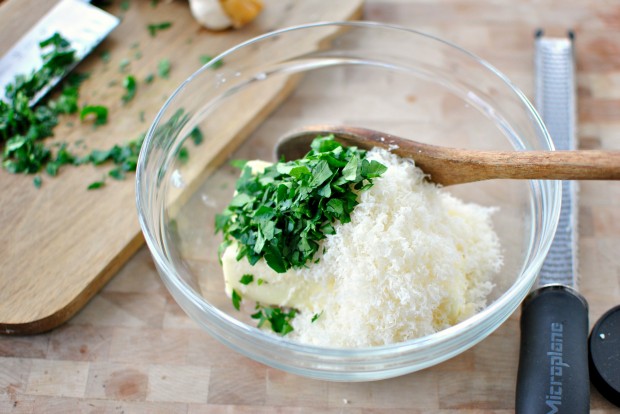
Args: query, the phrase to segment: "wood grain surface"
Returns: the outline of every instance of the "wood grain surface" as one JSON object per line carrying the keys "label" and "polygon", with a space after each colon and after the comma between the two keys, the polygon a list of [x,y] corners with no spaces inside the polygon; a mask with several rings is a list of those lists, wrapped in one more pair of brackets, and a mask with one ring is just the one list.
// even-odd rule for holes
{"label": "wood grain surface", "polygon": [[[332,383],[301,378],[256,363],[219,344],[188,319],[163,287],[148,252],[143,247],[93,299],[69,322],[48,333],[30,336],[0,336],[0,413],[141,413],[290,414],[324,413],[379,414],[432,413],[436,414],[481,413],[507,414],[514,412],[514,394],[519,344],[518,312],[489,337],[468,351],[440,365],[399,378],[369,383]],[[365,19],[400,24],[443,37],[477,53],[502,71],[529,96],[533,97],[533,31],[542,26],[549,32],[564,33],[567,28],[575,30],[578,75],[579,141],[582,149],[620,149],[620,6],[617,2],[586,0],[497,1],[481,0],[448,0],[440,2],[421,0],[367,0],[364,10]],[[591,325],[607,310],[620,302],[620,182],[582,182],[580,186],[579,235],[580,290],[589,301]],[[138,121],[138,112],[145,109],[149,120],[162,100],[185,74],[179,74],[153,91],[139,90],[145,101],[154,101],[152,107],[138,105],[126,107],[127,114],[114,120],[117,132],[130,139],[145,126]],[[191,60],[203,53],[210,53],[208,44],[194,40],[193,46],[184,47],[187,34],[169,32],[171,46],[157,43],[160,47],[179,48]],[[620,412],[592,388],[591,411],[598,414]],[[129,45],[115,53],[107,70],[118,79],[116,72],[119,60],[130,55]],[[30,179],[24,179],[21,191],[2,195],[4,201],[9,197],[24,197],[31,192]],[[122,41],[125,32],[120,30],[98,50],[110,49]],[[113,94],[120,101],[121,89],[102,89],[98,94]],[[141,6],[142,21],[151,21],[151,9]],[[145,74],[156,62],[144,60],[139,66]],[[93,139],[111,139],[103,129],[95,131]],[[96,58],[84,67],[103,72]],[[129,199],[132,183],[111,183],[114,190],[126,185]],[[100,177],[101,171],[93,170],[84,182]],[[2,245],[0,249],[5,257],[8,246]],[[106,198],[106,192],[93,196]],[[82,184],[73,191],[82,192]]]}
{"label": "wood grain surface", "polygon": [[[98,191],[87,191],[87,186],[105,176],[110,167],[83,166],[79,168],[63,168],[55,180],[43,175],[43,186],[38,190],[32,183],[32,176],[16,176],[0,170],[0,189],[4,203],[0,214],[2,262],[0,269],[0,333],[38,333],[54,328],[76,313],[119,269],[143,243],[135,208],[133,179],[117,182],[108,178],[106,186]],[[94,129],[90,122],[81,123],[75,116],[65,118],[55,132],[57,140],[68,142],[75,151],[87,152],[83,147],[103,149],[134,139],[147,130],[150,121],[175,87],[201,66],[200,55],[215,55],[244,40],[273,29],[306,21],[310,14],[317,20],[344,20],[357,15],[362,0],[346,0],[334,5],[319,1],[299,3],[288,1],[267,1],[266,11],[252,24],[242,30],[213,33],[203,29],[192,19],[185,1],[164,2],[156,7],[145,1],[130,2],[127,10],[119,4],[110,10],[122,17],[122,24],[76,70],[91,73],[82,87],[81,104],[104,105],[109,108],[109,124]],[[233,141],[238,142],[251,131],[256,122],[278,103],[290,88],[284,87],[248,96],[243,106],[235,108],[237,115],[214,139],[220,150]],[[20,21],[25,22],[21,29],[31,26],[33,18],[27,11],[36,9],[35,17],[54,2],[46,0],[40,8],[28,2],[9,1],[0,8],[0,23],[4,21],[7,30]],[[129,73],[138,79],[137,97],[126,105],[120,100],[124,92],[122,81]],[[149,85],[143,81],[150,73],[157,73],[158,62],[164,58],[173,63],[169,79],[158,78]],[[147,29],[147,24],[173,21],[173,26],[152,36]],[[14,36],[0,37],[0,49],[8,49],[7,44]],[[111,60],[106,63],[101,56],[104,51],[110,52]],[[207,156],[216,157],[214,149]]]}

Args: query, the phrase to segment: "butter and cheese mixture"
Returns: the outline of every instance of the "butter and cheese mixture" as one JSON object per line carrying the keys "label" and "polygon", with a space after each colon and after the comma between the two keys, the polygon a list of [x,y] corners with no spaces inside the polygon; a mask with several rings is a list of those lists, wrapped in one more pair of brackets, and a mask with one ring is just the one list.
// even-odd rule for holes
{"label": "butter and cheese mixture", "polygon": [[[370,347],[398,342],[431,334],[460,322],[482,309],[493,286],[493,279],[503,264],[499,240],[492,227],[491,219],[494,209],[465,203],[426,180],[424,173],[409,160],[405,160],[385,150],[376,148],[366,153],[366,160],[382,163],[388,169],[374,180],[372,187],[360,192],[348,223],[334,223],[334,232],[322,240],[313,262],[302,268],[291,268],[283,273],[276,273],[262,258],[253,265],[245,258],[237,260],[238,244],[233,242],[221,256],[227,293],[235,299],[280,307],[290,326],[286,338],[309,344],[333,347]],[[295,309],[291,314],[283,312]]]}

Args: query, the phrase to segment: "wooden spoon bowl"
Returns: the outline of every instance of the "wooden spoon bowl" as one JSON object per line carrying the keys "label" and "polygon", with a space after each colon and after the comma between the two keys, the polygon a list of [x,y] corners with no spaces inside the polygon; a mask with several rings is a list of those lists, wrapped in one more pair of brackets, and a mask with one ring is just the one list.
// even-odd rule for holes
{"label": "wooden spoon bowl", "polygon": [[489,151],[462,149],[430,145],[369,129],[346,126],[317,125],[303,128],[280,139],[275,150],[278,159],[283,157],[287,160],[302,158],[309,150],[311,141],[319,135],[323,136],[333,134],[336,140],[347,146],[356,146],[367,150],[377,147],[386,149],[401,157],[413,159],[416,165],[429,175],[433,182],[445,186],[491,179],[545,179],[568,180],[620,180],[620,151],[587,150],[567,151]]}

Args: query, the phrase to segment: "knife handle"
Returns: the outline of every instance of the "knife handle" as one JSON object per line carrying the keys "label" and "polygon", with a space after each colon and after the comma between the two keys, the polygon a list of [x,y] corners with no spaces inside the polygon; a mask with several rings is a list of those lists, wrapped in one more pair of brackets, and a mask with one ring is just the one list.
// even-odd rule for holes
{"label": "knife handle", "polygon": [[590,405],[590,390],[588,366],[588,351],[587,346],[589,326],[588,321],[588,306],[586,300],[573,289],[559,285],[552,285],[535,290],[525,300],[522,306],[520,350],[516,392],[516,414],[559,413],[588,414]]}

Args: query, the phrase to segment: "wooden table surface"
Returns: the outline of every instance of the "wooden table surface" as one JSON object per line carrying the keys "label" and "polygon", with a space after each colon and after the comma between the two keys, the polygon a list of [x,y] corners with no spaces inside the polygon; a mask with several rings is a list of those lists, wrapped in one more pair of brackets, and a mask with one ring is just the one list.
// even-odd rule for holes
{"label": "wooden table surface", "polygon": [[[332,383],[302,378],[261,365],[231,351],[203,332],[180,310],[160,281],[147,250],[143,247],[92,301],[68,323],[46,334],[20,337],[0,336],[0,413],[68,413],[77,412],[116,413],[326,413],[513,413],[519,337],[518,314],[513,315],[500,329],[472,349],[440,365],[399,378],[369,383]],[[533,90],[533,32],[542,26],[549,33],[562,33],[570,27],[576,34],[580,147],[620,149],[620,5],[617,1],[571,0],[518,1],[464,0],[366,0],[364,19],[399,24],[440,36],[477,53],[500,69],[531,98]],[[579,230],[580,289],[590,303],[591,325],[608,309],[620,303],[620,182],[585,182],[581,184]],[[603,413],[619,411],[592,389],[592,413]]]}

